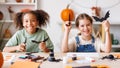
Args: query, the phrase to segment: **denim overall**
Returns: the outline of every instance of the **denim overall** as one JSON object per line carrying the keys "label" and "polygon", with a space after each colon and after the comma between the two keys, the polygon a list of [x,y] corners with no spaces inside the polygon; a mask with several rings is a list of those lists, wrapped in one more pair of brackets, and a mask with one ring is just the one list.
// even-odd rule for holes
{"label": "denim overall", "polygon": [[93,44],[95,43],[95,39],[92,35],[92,44],[88,44],[82,45],[80,43],[79,37],[77,36],[75,37],[77,46],[76,51],[77,52],[96,52],[95,48]]}

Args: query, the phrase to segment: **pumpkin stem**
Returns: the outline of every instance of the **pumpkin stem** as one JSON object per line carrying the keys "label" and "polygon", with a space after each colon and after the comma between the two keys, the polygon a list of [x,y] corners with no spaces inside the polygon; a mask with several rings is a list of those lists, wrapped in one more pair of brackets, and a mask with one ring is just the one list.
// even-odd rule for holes
{"label": "pumpkin stem", "polygon": [[70,4],[68,4],[66,8],[69,9]]}

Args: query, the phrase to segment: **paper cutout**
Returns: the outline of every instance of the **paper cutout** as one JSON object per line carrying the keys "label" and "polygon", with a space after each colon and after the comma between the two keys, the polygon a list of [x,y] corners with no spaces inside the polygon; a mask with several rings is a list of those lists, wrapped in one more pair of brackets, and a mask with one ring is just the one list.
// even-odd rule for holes
{"label": "paper cutout", "polygon": [[108,65],[102,64],[91,64],[91,68],[110,68]]}
{"label": "paper cutout", "polygon": [[120,59],[120,54],[113,54],[115,58]]}
{"label": "paper cutout", "polygon": [[39,68],[40,64],[40,63],[33,62],[29,61],[17,61],[13,63],[10,67],[11,68]]}
{"label": "paper cutout", "polygon": [[67,53],[67,56],[73,56],[75,54],[77,56],[90,57],[99,57],[99,53],[76,53],[71,52]]}
{"label": "paper cutout", "polygon": [[95,21],[103,22],[101,21],[107,20],[107,17],[108,19],[110,14],[109,11],[107,11],[107,14],[106,12],[105,17],[99,18],[95,16],[91,16],[95,19]]}

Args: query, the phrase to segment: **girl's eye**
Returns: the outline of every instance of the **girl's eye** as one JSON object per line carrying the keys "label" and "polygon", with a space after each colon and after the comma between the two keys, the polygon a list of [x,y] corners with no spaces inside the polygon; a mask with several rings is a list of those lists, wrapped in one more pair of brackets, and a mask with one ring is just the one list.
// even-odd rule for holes
{"label": "girl's eye", "polygon": [[87,26],[90,26],[90,24],[87,24]]}
{"label": "girl's eye", "polygon": [[36,19],[32,19],[29,21],[33,22],[36,22]]}
{"label": "girl's eye", "polygon": [[87,24],[87,26],[90,26],[92,24]]}
{"label": "girl's eye", "polygon": [[23,22],[28,22],[28,20],[24,20]]}
{"label": "girl's eye", "polygon": [[29,22],[27,20],[24,22]]}
{"label": "girl's eye", "polygon": [[84,27],[84,25],[79,25],[82,27]]}
{"label": "girl's eye", "polygon": [[35,22],[37,20],[32,20],[32,22]]}

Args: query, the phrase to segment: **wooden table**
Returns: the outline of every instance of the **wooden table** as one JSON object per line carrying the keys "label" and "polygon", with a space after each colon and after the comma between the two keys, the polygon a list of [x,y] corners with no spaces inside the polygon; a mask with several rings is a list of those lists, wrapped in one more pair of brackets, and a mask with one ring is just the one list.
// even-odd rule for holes
{"label": "wooden table", "polygon": [[[89,63],[83,64],[85,63],[65,63],[67,64],[63,63],[63,61],[58,62],[54,62],[44,61],[40,66],[40,68],[65,68],[65,66],[75,66],[73,67],[78,66],[84,66],[92,64],[103,64],[107,65],[111,68],[119,68],[120,66],[120,59],[114,60],[107,60],[109,59],[101,60],[100,58],[107,55],[112,54],[120,54],[119,52],[117,53],[99,53],[99,57],[95,58],[97,60],[94,62]],[[25,53],[4,53],[3,51],[3,54],[4,56],[9,55],[15,55],[15,57],[13,61],[15,61],[20,57],[18,56],[25,55]],[[62,58],[66,56],[66,53],[55,53],[55,58],[58,59],[64,59]],[[33,55],[39,55],[44,57],[48,57],[49,55],[49,53],[33,53]],[[5,61],[2,68],[9,68],[11,64],[12,63],[8,62]],[[94,56],[94,53],[90,53],[93,54]]]}

